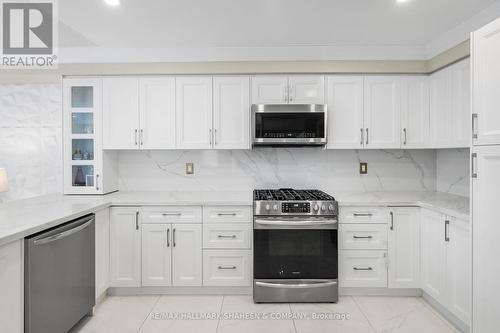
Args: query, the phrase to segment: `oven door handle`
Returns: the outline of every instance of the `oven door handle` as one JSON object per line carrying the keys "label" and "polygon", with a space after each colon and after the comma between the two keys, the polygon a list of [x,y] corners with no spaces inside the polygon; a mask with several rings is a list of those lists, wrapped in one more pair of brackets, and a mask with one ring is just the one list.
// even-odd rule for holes
{"label": "oven door handle", "polygon": [[275,228],[288,229],[338,229],[338,219],[326,219],[319,221],[309,221],[305,220],[301,221],[291,221],[283,219],[282,220],[276,219],[269,220],[265,219],[254,219],[254,227],[257,229],[271,229]]}
{"label": "oven door handle", "polygon": [[259,281],[255,282],[255,286],[274,288],[300,289],[303,288],[320,288],[337,285],[337,281],[318,282],[304,283],[288,284],[290,283],[280,283],[264,282]]}

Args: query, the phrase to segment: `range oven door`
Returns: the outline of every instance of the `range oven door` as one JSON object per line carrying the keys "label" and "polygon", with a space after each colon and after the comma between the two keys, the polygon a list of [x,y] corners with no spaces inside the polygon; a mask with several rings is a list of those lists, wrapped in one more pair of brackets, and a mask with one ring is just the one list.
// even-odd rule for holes
{"label": "range oven door", "polygon": [[327,142],[326,132],[327,116],[326,105],[316,105],[252,105],[252,117],[253,145],[288,146],[325,145]]}

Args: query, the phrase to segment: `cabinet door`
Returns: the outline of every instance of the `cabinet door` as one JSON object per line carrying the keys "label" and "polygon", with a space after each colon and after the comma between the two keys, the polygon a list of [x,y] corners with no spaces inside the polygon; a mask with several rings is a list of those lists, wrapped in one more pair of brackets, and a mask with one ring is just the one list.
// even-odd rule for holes
{"label": "cabinet door", "polygon": [[460,220],[452,217],[448,217],[449,225],[447,232],[448,239],[447,244],[447,249],[446,284],[448,292],[447,299],[447,306],[451,312],[463,321],[468,324],[470,323],[470,305],[471,283],[471,249],[470,242],[469,221]]}
{"label": "cabinet door", "polygon": [[442,148],[449,147],[451,144],[453,116],[452,103],[452,95],[451,72],[449,68],[445,68],[435,73],[430,76],[430,112],[431,146],[434,148]]}
{"label": "cabinet door", "polygon": [[472,152],[477,154],[477,159],[473,159],[475,166],[473,172],[478,174],[472,183],[472,218],[473,270],[473,306],[473,332],[496,332],[500,326],[500,303],[496,293],[500,279],[500,263],[497,256],[500,251],[500,242],[498,238],[500,231],[500,211],[499,207],[500,189],[500,147],[495,145],[490,147],[474,147]]}
{"label": "cabinet door", "polygon": [[395,76],[371,76],[365,77],[364,84],[364,101],[365,148],[400,148],[400,124],[401,102],[401,91],[400,78]]}
{"label": "cabinet door", "polygon": [[139,79],[135,78],[103,78],[103,149],[139,149]]}
{"label": "cabinet door", "polygon": [[0,293],[1,297],[0,308],[0,332],[19,333],[24,332],[23,326],[24,314],[23,300],[24,284],[23,268],[22,245],[22,240],[0,246]]}
{"label": "cabinet door", "polygon": [[171,248],[172,250],[171,235],[172,232],[170,224],[142,224],[142,286],[171,286]]}
{"label": "cabinet door", "polygon": [[473,77],[473,114],[477,115],[477,121],[475,124],[475,132],[478,138],[474,140],[474,145],[500,144],[500,112],[499,108],[500,84],[500,51],[500,18],[473,33],[472,41]]}
{"label": "cabinet door", "polygon": [[202,77],[176,77],[176,110],[177,148],[186,149],[212,149],[212,78],[204,76]]}
{"label": "cabinet door", "polygon": [[172,280],[174,286],[202,286],[202,231],[201,224],[172,224],[172,242],[173,250],[172,260],[173,276]]}
{"label": "cabinet door", "polygon": [[328,132],[328,148],[332,149],[337,148],[360,148],[364,146],[364,137],[363,106],[364,102],[363,97],[364,85],[364,80],[363,76],[356,76],[331,76],[327,77]]}
{"label": "cabinet door", "polygon": [[231,77],[214,77],[213,82],[213,101],[214,105],[213,116],[213,122],[214,148],[219,149],[250,149],[250,86],[249,77],[229,76]]}
{"label": "cabinet door", "polygon": [[110,273],[111,277],[110,282],[111,287],[139,287],[141,284],[141,236],[139,216],[139,208],[135,207],[117,207],[111,208],[110,223]]}
{"label": "cabinet door", "polygon": [[164,77],[160,78],[146,78],[140,79],[140,138],[139,142],[141,149],[171,149],[175,148],[176,133],[175,110],[175,78],[171,77]]}
{"label": "cabinet door", "polygon": [[424,291],[438,301],[443,303],[445,296],[444,292],[445,288],[446,245],[444,238],[444,224],[445,218],[443,214],[428,210],[422,210],[421,215],[421,284]]}
{"label": "cabinet door", "polygon": [[339,250],[339,287],[378,287],[387,288],[387,254],[385,250]]}
{"label": "cabinet door", "polygon": [[419,208],[396,208],[392,210],[392,220],[389,227],[388,244],[388,256],[389,260],[388,273],[388,284],[389,288],[420,288],[420,212]]}
{"label": "cabinet door", "polygon": [[289,76],[289,104],[325,104],[325,93],[324,76],[318,75],[299,75],[295,76]]}
{"label": "cabinet door", "polygon": [[96,283],[95,281],[96,291],[96,298],[101,297],[109,287],[110,242],[110,209],[105,209],[95,213],[95,265],[96,263],[95,273]]}
{"label": "cabinet door", "polygon": [[253,76],[252,79],[252,104],[283,104],[288,102],[288,80],[287,76]]}
{"label": "cabinet door", "polygon": [[452,99],[451,103],[452,107],[452,128],[451,147],[469,147],[471,144],[471,123],[470,98],[471,94],[470,81],[470,62],[468,58],[450,67],[452,84]]}
{"label": "cabinet door", "polygon": [[401,119],[401,148],[424,148],[429,146],[429,140],[430,130],[429,126],[430,120],[430,113],[429,80],[428,76],[411,76],[402,78],[402,96]]}

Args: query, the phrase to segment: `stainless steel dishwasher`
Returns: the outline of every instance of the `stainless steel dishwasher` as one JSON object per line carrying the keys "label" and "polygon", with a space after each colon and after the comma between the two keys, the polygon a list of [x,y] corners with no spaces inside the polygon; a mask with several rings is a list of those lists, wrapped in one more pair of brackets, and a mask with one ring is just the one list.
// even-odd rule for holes
{"label": "stainless steel dishwasher", "polygon": [[34,333],[65,333],[87,314],[91,312],[95,303],[95,236],[94,213],[51,229],[25,238],[25,328],[25,332]]}

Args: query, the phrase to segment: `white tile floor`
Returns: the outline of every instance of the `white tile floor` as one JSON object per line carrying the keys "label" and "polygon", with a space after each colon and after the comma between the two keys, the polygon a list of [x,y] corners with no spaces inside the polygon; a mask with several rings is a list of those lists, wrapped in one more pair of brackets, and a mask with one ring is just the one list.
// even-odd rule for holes
{"label": "white tile floor", "polygon": [[[176,333],[206,332],[237,333],[253,332],[264,333],[268,332],[277,333],[327,332],[332,333],[452,333],[458,332],[454,327],[432,309],[423,299],[416,297],[342,297],[337,304],[254,304],[250,296],[180,296],[166,295],[158,296],[109,297],[96,307],[94,316],[85,319],[75,328],[74,332],[89,333],[163,332]],[[181,316],[206,316],[198,319],[172,318],[176,315]],[[330,316],[329,319],[312,319],[313,315]],[[236,317],[236,316],[255,316],[253,319]]]}

